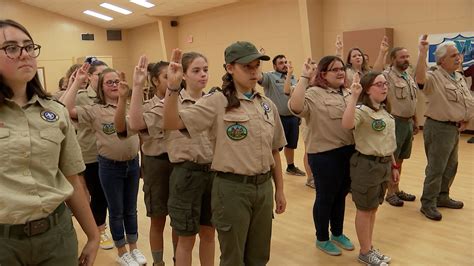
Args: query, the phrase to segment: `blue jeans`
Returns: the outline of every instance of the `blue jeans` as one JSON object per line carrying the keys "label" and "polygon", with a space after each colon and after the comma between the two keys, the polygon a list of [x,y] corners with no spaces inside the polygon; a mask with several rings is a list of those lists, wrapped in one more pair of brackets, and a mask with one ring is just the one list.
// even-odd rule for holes
{"label": "blue jeans", "polygon": [[[139,169],[138,156],[134,159],[127,161],[116,161],[108,159],[99,155],[98,157],[99,167],[99,177],[107,200],[109,211],[109,224],[113,239],[116,247],[121,247],[128,243],[136,243],[138,238],[137,211],[137,199],[139,184]],[[126,232],[126,241],[125,239]]]}

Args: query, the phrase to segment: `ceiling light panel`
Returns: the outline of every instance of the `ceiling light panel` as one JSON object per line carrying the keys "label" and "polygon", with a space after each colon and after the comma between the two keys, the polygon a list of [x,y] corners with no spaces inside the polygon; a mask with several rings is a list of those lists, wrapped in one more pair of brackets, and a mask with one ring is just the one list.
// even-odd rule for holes
{"label": "ceiling light panel", "polygon": [[114,5],[107,3],[103,3],[99,5],[102,7],[125,15],[128,15],[132,13],[131,11]]}
{"label": "ceiling light panel", "polygon": [[83,13],[103,20],[109,21],[113,20],[113,18],[96,12],[94,11],[89,10],[85,10],[84,12],[83,10]]}

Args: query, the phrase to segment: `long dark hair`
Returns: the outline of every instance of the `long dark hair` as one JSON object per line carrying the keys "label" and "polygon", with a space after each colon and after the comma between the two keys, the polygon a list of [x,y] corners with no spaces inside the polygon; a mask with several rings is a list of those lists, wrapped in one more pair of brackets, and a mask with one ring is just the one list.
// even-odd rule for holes
{"label": "long dark hair", "polygon": [[370,70],[367,64],[367,62],[364,56],[364,52],[359,48],[352,48],[349,52],[347,56],[346,66],[352,68],[352,64],[350,63],[351,55],[353,51],[358,51],[361,53],[362,59],[363,60],[362,63],[361,68],[362,72],[366,72]]}
{"label": "long dark hair", "polygon": [[149,64],[147,69],[149,74],[150,86],[149,92],[148,96],[151,97],[156,93],[158,84],[154,84],[153,82],[153,78],[156,78],[160,83],[159,78],[160,74],[164,71],[166,72],[169,62],[164,61],[160,61],[156,63],[151,63]]}
{"label": "long dark hair", "polygon": [[[223,81],[222,88],[222,92],[227,99],[228,103],[226,107],[226,112],[232,110],[232,109],[240,107],[240,101],[237,97],[237,90],[234,83],[232,75],[230,73],[226,72],[227,73],[223,75],[222,80]],[[230,63],[233,65],[236,63]]]}
{"label": "long dark hair", "polygon": [[[374,80],[380,75],[384,75],[380,72],[375,71],[371,71],[362,76],[360,83],[362,87],[362,91],[359,96],[358,99],[358,103],[361,104],[365,105],[372,109],[376,111],[378,110],[373,105],[368,93],[367,93],[369,89],[373,84]],[[386,110],[389,112],[391,111],[390,105],[387,97],[381,104],[380,107],[384,105]]]}
{"label": "long dark hair", "polygon": [[[37,73],[36,73],[32,80],[28,81],[26,91],[27,99],[31,99],[36,94],[39,98],[46,99],[52,96],[46,92],[42,86]],[[4,103],[6,99],[12,98],[14,94],[12,90],[4,81],[4,77],[0,73],[0,107]],[[15,21],[7,19],[8,20],[0,20],[0,28],[11,27],[18,29],[23,32],[33,41],[33,39],[30,34],[24,26]]]}
{"label": "long dark hair", "polygon": [[119,74],[116,70],[109,68],[107,68],[103,70],[99,75],[97,87],[97,98],[96,103],[104,105],[106,104],[106,101],[104,92],[103,88],[104,76],[109,73],[116,73],[118,76]]}
{"label": "long dark hair", "polygon": [[[341,58],[340,58],[336,56],[325,56],[319,61],[318,66],[316,72],[316,76],[315,78],[314,85],[322,88],[326,89],[330,86],[329,85],[327,81],[323,76],[323,74],[327,72],[329,68],[334,62],[338,61],[343,65],[341,66],[345,67],[345,65]],[[342,89],[345,85],[341,85]]]}

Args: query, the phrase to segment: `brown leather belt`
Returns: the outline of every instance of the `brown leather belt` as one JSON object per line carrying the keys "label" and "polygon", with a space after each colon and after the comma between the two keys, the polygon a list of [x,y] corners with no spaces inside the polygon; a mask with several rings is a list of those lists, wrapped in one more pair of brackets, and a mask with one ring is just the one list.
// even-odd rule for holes
{"label": "brown leather belt", "polygon": [[385,157],[370,155],[363,154],[359,152],[358,151],[358,156],[369,160],[378,162],[383,163],[391,162],[392,158],[391,156],[383,156]]}

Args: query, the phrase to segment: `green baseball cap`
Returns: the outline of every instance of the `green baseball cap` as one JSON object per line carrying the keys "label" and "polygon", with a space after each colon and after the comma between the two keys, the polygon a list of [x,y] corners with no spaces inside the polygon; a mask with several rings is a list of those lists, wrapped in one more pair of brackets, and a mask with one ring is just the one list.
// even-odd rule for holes
{"label": "green baseball cap", "polygon": [[225,59],[226,64],[235,63],[243,64],[247,64],[251,62],[256,59],[260,59],[261,60],[266,61],[270,60],[270,57],[266,55],[260,53],[257,49],[252,43],[244,41],[239,41],[232,44],[226,48],[224,53]]}

